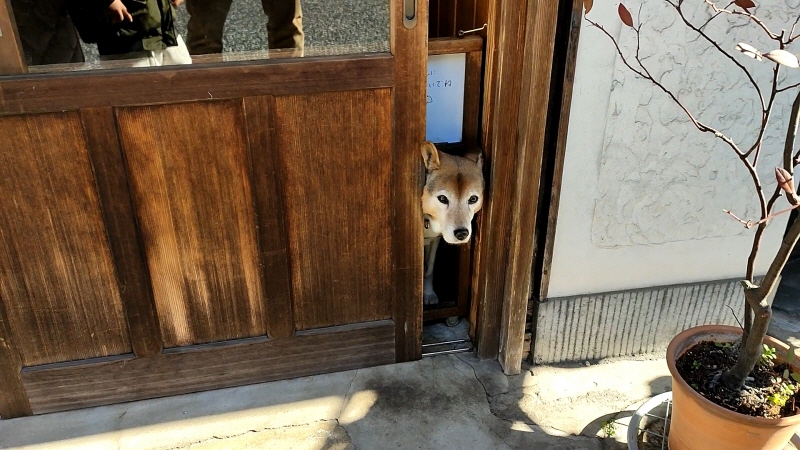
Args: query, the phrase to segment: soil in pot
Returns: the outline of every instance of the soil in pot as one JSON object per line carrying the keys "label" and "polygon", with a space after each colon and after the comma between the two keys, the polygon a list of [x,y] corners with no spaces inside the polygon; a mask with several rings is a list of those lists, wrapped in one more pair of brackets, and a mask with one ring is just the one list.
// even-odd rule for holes
{"label": "soil in pot", "polygon": [[[741,414],[775,419],[792,416],[800,413],[800,382],[791,377],[792,370],[788,364],[764,360],[754,368],[741,391],[733,391],[714,381],[718,374],[729,369],[735,364],[738,353],[738,344],[720,344],[709,341],[703,341],[690,349],[677,359],[676,366],[681,377],[696,391],[709,400],[716,404]],[[788,369],[790,376],[785,378]]]}

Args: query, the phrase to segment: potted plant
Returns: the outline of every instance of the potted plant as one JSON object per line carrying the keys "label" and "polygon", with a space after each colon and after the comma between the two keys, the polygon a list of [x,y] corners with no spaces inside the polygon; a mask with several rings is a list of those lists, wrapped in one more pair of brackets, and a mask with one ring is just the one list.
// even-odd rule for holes
{"label": "potted plant", "polygon": [[[761,125],[748,140],[737,139],[720,127],[715,127],[690,110],[673,88],[651,72],[641,54],[642,23],[639,18],[635,21],[628,7],[620,2],[617,14],[624,25],[622,37],[634,40],[630,52],[623,51],[618,40],[601,25],[588,17],[593,1],[584,0],[587,22],[602,32],[611,40],[622,63],[638,77],[649,82],[682,110],[699,132],[712,134],[729,148],[731,156],[740,162],[749,174],[760,209],[760,218],[749,220],[740,218],[732,211],[724,211],[753,232],[752,247],[747,259],[745,278],[742,282],[746,302],[743,328],[723,326],[703,326],[684,331],[673,339],[667,351],[668,364],[673,378],[673,413],[669,442],[671,450],[700,449],[782,449],[800,427],[800,366],[794,359],[794,351],[786,345],[766,335],[772,314],[772,300],[783,268],[800,236],[800,220],[793,220],[763,279],[756,280],[755,264],[765,229],[774,217],[800,207],[793,179],[794,168],[800,165],[800,151],[795,151],[795,138],[800,120],[800,84],[788,84],[782,80],[783,71],[800,68],[798,57],[790,51],[791,45],[800,38],[799,17],[785,29],[775,32],[761,19],[752,0],[733,0],[725,7],[710,0],[695,0],[690,4],[707,6],[709,14],[701,24],[687,9],[684,0],[662,0],[674,18],[726,61],[732,70],[741,71],[761,105],[755,121]],[[776,163],[774,183],[762,183],[758,170],[764,144],[778,97],[787,93],[795,93],[781,161]],[[712,36],[707,27],[714,20],[738,20],[766,37],[771,47],[760,49],[746,42],[727,48]],[[758,64],[769,64],[772,70],[771,83],[763,86],[757,82],[751,70]],[[777,212],[776,203],[784,196],[791,206]]]}

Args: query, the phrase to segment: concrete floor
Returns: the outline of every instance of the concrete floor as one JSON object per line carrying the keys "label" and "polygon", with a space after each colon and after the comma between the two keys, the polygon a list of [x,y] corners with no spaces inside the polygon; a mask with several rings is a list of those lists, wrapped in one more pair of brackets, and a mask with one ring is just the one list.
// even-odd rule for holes
{"label": "concrete floor", "polygon": [[71,449],[187,449],[200,450],[239,449],[544,449],[583,449],[624,448],[612,440],[598,439],[601,423],[649,397],[669,389],[670,381],[664,360],[647,358],[610,360],[599,364],[529,368],[520,376],[505,377],[496,362],[481,362],[470,354],[436,356],[414,362],[110,406],[17,419],[0,421],[0,448]]}
{"label": "concrete floor", "polygon": [[[671,381],[664,359],[657,357],[620,358],[582,364],[525,367],[521,375],[505,377],[496,361],[479,361],[470,353],[424,358],[420,361],[179,396],[10,420],[0,420],[0,449],[79,449],[104,450],[189,449],[193,450],[274,449],[332,450],[359,449],[492,449],[580,450],[625,449],[626,420],[646,399],[671,389]],[[464,337],[468,328],[463,322],[453,329],[440,324],[425,328],[425,343]],[[606,421],[615,423],[616,435],[607,438],[601,428]]]}

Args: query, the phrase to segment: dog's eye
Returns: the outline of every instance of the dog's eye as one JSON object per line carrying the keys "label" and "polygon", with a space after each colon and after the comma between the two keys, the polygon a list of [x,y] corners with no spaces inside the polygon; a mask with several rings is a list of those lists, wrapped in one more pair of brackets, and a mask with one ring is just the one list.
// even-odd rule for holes
{"label": "dog's eye", "polygon": [[449,201],[446,196],[442,195],[439,195],[437,198],[441,203],[446,205],[449,204]]}
{"label": "dog's eye", "polygon": [[474,204],[478,202],[478,197],[474,195],[468,199],[468,203],[470,204]]}

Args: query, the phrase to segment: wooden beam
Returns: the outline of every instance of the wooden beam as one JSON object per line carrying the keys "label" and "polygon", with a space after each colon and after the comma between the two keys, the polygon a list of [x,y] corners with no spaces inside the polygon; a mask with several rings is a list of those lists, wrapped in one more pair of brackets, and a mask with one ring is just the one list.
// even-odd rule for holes
{"label": "wooden beam", "polygon": [[477,355],[483,359],[496,359],[499,353],[501,324],[505,287],[506,266],[509,259],[509,230],[511,226],[511,208],[514,192],[514,177],[516,173],[517,127],[520,99],[525,38],[525,20],[528,1],[503,0],[491,3],[488,12],[490,26],[486,52],[484,108],[483,113],[483,146],[488,170],[486,195],[487,201],[481,214],[480,231],[476,236],[476,257],[477,285],[474,289],[477,309]]}
{"label": "wooden beam", "polygon": [[[143,70],[135,68],[129,69],[40,74],[0,78],[0,114],[12,114],[69,110],[91,107],[113,106],[117,107],[217,99],[227,99],[263,95],[285,95],[391,87],[394,83],[395,70],[394,59],[385,53],[355,57],[351,55],[326,57],[226,63],[202,65],[172,66]],[[424,72],[424,55],[418,63]]]}
{"label": "wooden beam", "polygon": [[535,246],[535,231],[538,207],[530,200],[539,198],[539,186],[548,114],[548,109],[540,106],[548,104],[558,10],[558,2],[549,0],[531,0],[528,5],[524,59],[522,75],[523,81],[518,116],[518,127],[520,138],[517,143],[516,162],[516,174],[513,180],[513,202],[511,206],[510,248],[505,281],[505,298],[502,321],[499,360],[506,374],[511,375],[520,373],[523,352],[527,306],[531,290],[532,268]]}
{"label": "wooden beam", "polygon": [[[9,0],[0,0],[0,75],[7,75],[22,74],[26,73],[27,69],[17,28]],[[0,100],[2,97],[2,89],[0,89]]]}
{"label": "wooden beam", "polygon": [[428,55],[438,55],[445,54],[466,53],[480,51],[483,49],[483,39],[479,36],[467,36],[463,38],[433,38],[428,41]]}
{"label": "wooden beam", "polygon": [[387,364],[394,362],[394,324],[390,321],[375,322],[316,330],[305,335],[273,340],[261,337],[171,349],[150,358],[136,358],[126,355],[56,364],[23,369],[22,375],[34,413],[38,414],[215,389]]}
{"label": "wooden beam", "polygon": [[[549,144],[552,148],[551,161],[552,167],[551,171],[552,177],[548,181],[542,192],[546,197],[542,206],[546,207],[545,213],[547,222],[544,228],[541,256],[542,262],[539,271],[540,277],[538,297],[538,301],[546,301],[548,293],[558,211],[560,203],[560,195],[566,148],[567,135],[577,59],[578,46],[583,14],[583,0],[566,0],[568,11],[567,35],[564,40],[557,41],[566,43],[562,71],[559,79],[553,79],[560,86],[560,96],[552,100],[557,102],[557,112],[558,129],[552,140]],[[558,50],[555,54],[562,54]]]}
{"label": "wooden beam", "polygon": [[539,206],[537,252],[533,274],[535,291],[533,314],[531,328],[532,333],[530,353],[531,359],[535,353],[536,339],[536,325],[539,303],[547,301],[556,230],[568,130],[580,33],[583,14],[583,0],[561,0],[561,8],[556,40],[557,46],[554,52],[554,69],[550,103],[551,119],[557,127],[549,126],[550,135],[545,143],[546,151],[544,156]]}
{"label": "wooden beam", "polygon": [[427,79],[427,29],[428,17],[427,0],[416,0],[417,23],[413,29],[407,29],[403,23],[403,0],[393,0],[391,4],[391,42],[395,70],[393,95],[394,113],[393,124],[394,142],[392,167],[393,171],[394,206],[393,211],[393,315],[396,327],[396,356],[398,362],[421,359],[422,307],[423,241],[422,216],[420,198],[424,181],[423,166],[419,149],[425,138],[426,91]]}

